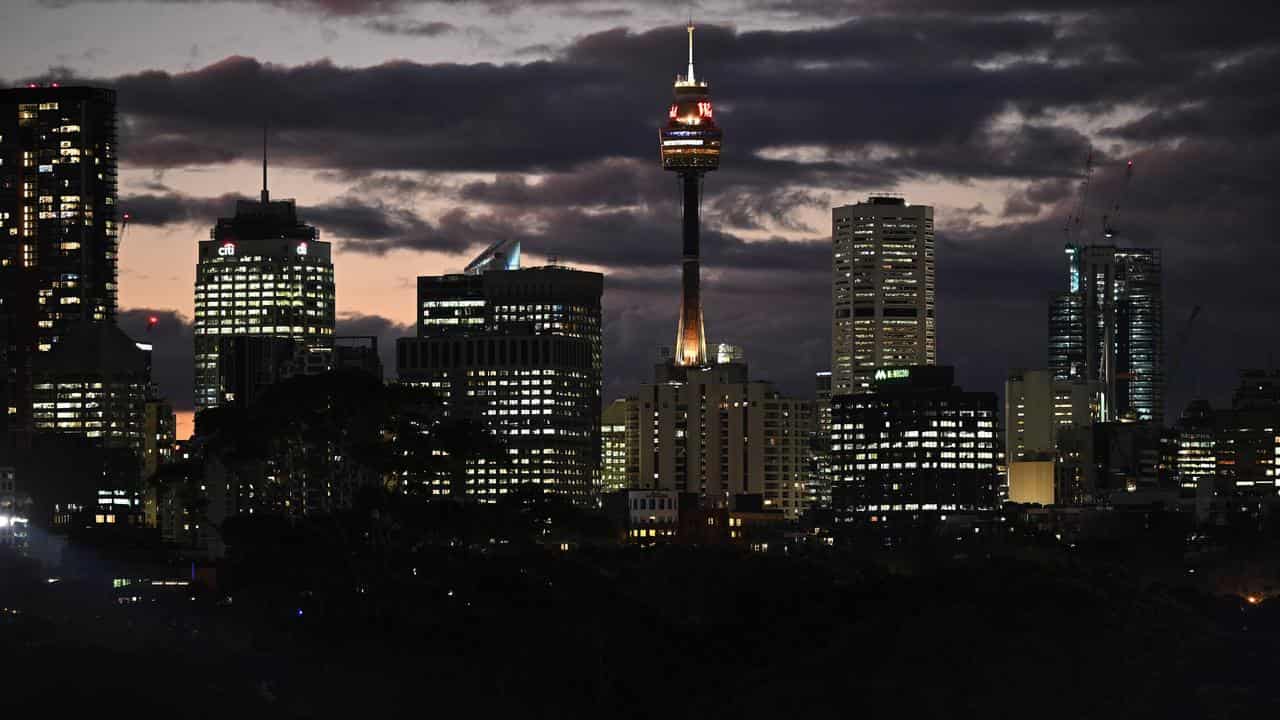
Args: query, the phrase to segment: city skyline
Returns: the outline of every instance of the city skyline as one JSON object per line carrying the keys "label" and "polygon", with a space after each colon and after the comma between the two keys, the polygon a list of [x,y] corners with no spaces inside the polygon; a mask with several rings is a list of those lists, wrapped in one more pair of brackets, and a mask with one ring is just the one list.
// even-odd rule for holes
{"label": "city skyline", "polygon": [[[1061,284],[1062,219],[1071,209],[1084,156],[1094,147],[1098,167],[1080,243],[1100,234],[1103,212],[1118,192],[1127,158],[1137,164],[1121,220],[1127,242],[1164,251],[1168,342],[1196,304],[1205,307],[1177,376],[1169,378],[1168,418],[1199,390],[1216,406],[1226,401],[1239,367],[1265,366],[1278,341],[1265,328],[1268,259],[1265,166],[1275,146],[1270,129],[1247,122],[1267,101],[1231,95],[1235,84],[1273,64],[1269,38],[1234,26],[1230,42],[1216,39],[1208,17],[1195,52],[1165,53],[1166,78],[1147,66],[1174,41],[1170,25],[1144,23],[1137,43],[1134,12],[1123,9],[1066,18],[1052,2],[1041,16],[1016,18],[1003,6],[979,16],[938,15],[922,20],[876,8],[833,24],[800,8],[735,12],[746,4],[708,3],[697,8],[701,68],[716,79],[719,109],[734,129],[734,157],[705,192],[704,300],[713,339],[744,344],[758,374],[806,395],[813,371],[827,369],[825,218],[831,208],[888,188],[937,207],[939,357],[967,388],[999,390],[1008,368],[1043,366],[1045,304]],[[525,252],[605,273],[605,398],[644,382],[654,345],[665,344],[675,323],[678,276],[669,261],[678,243],[678,205],[666,177],[652,165],[651,129],[665,98],[672,61],[685,47],[684,10],[604,3],[558,3],[521,33],[509,27],[532,19],[524,10],[501,16],[471,7],[432,37],[426,24],[443,7],[429,3],[201,3],[32,3],[15,12],[34,28],[67,17],[111,12],[136,19],[151,9],[150,27],[216,14],[215,29],[252,16],[338,37],[312,46],[268,48],[247,36],[166,57],[157,47],[121,63],[121,46],[101,48],[97,59],[0,50],[5,85],[43,79],[98,81],[120,92],[121,207],[135,217],[121,243],[120,322],[137,337],[147,316],[161,316],[155,332],[157,380],[181,410],[189,397],[191,286],[197,239],[255,188],[257,139],[264,118],[273,127],[273,188],[299,199],[299,213],[335,243],[340,334],[379,334],[384,352],[411,327],[412,278],[447,271],[498,235],[523,234]],[[459,96],[490,128],[483,132],[417,103],[406,104],[399,122],[378,107],[390,90],[424,96],[465,78],[488,84],[498,96]],[[832,94],[847,83],[889,99],[891,112],[834,124],[846,107]],[[842,49],[841,41],[908,42],[900,54]],[[1208,98],[1230,105],[1211,122],[1181,105]],[[570,89],[570,109],[544,102],[552,87]],[[383,130],[376,139],[355,134],[357,116]],[[502,40],[465,46],[474,26]],[[370,37],[387,41],[385,58],[370,56]],[[921,116],[920,111],[942,100],[955,112]],[[539,40],[517,55],[510,36]],[[1096,62],[1091,51],[1108,47],[1125,52]],[[776,122],[799,108],[811,123]],[[945,85],[964,81],[969,92],[945,94]],[[531,123],[560,122],[560,135]],[[1250,143],[1254,153],[1236,152],[1233,141]],[[427,130],[411,139],[401,125]],[[234,117],[216,106],[251,110]],[[1249,348],[1220,354],[1210,347]],[[1062,68],[1052,58],[1080,60]]]}

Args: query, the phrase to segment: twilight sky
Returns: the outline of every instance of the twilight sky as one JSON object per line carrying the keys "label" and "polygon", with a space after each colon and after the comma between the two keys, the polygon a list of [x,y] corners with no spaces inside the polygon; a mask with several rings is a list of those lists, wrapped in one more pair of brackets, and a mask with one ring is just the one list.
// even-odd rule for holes
{"label": "twilight sky", "polygon": [[[1047,300],[1065,284],[1063,227],[1090,147],[1098,165],[1078,240],[1096,237],[1103,213],[1119,200],[1121,242],[1164,251],[1170,419],[1197,393],[1225,405],[1240,367],[1265,367],[1280,349],[1275,316],[1280,149],[1280,13],[1271,2],[1044,0],[705,0],[696,3],[527,0],[7,0],[0,14],[0,84],[56,80],[118,88],[121,117],[121,206],[134,216],[121,249],[121,325],[139,336],[146,314],[158,313],[156,379],[181,410],[191,408],[190,327],[196,246],[216,217],[233,213],[234,197],[258,192],[260,125],[272,126],[272,194],[298,199],[303,217],[334,243],[340,334],[380,334],[389,371],[394,337],[412,333],[415,276],[458,271],[476,251],[498,238],[521,237],[528,265],[556,255],[563,264],[605,271],[606,401],[648,379],[655,346],[672,343],[678,299],[679,215],[676,181],[659,169],[656,142],[675,74],[683,69],[684,24],[691,9],[698,24],[698,73],[710,80],[725,138],[723,168],[706,182],[703,248],[708,337],[745,345],[754,375],[806,396],[829,354],[829,208],[886,189],[937,208],[939,356],[970,389],[998,390],[1009,367],[1044,367]],[[1178,342],[1193,306],[1204,308],[1185,344]],[[1137,168],[1127,192],[1119,192],[1127,159]]]}

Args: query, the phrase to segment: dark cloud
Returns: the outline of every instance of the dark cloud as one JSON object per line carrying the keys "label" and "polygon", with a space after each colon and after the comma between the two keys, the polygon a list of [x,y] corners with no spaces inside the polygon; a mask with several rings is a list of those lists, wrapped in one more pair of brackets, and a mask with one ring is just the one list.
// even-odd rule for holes
{"label": "dark cloud", "polygon": [[[746,343],[758,375],[773,373],[793,392],[807,391],[809,375],[827,364],[830,247],[815,236],[814,209],[855,200],[864,189],[950,182],[1007,188],[999,216],[978,207],[946,211],[945,198],[911,197],[938,206],[939,356],[960,366],[965,384],[998,389],[1008,367],[1044,365],[1047,301],[1064,284],[1063,227],[1077,200],[1083,161],[1092,148],[1098,167],[1072,239],[1091,242],[1100,236],[1102,214],[1111,214],[1122,243],[1158,247],[1165,259],[1168,352],[1182,358],[1182,384],[1171,389],[1171,415],[1197,390],[1221,402],[1239,365],[1262,364],[1280,345],[1271,329],[1276,298],[1270,271],[1280,259],[1274,208],[1280,152],[1280,46],[1273,3],[1248,2],[1226,7],[1180,0],[1155,6],[1136,0],[868,0],[760,0],[754,10],[810,19],[806,29],[745,31],[713,26],[699,28],[699,72],[711,80],[726,141],[723,169],[706,180],[704,238],[710,335]],[[146,72],[94,80],[118,88],[122,113],[122,159],[135,167],[158,168],[224,163],[252,153],[263,117],[277,130],[276,161],[350,184],[347,195],[302,212],[352,250],[376,254],[396,249],[456,251],[500,239],[521,239],[528,252],[607,269],[606,354],[610,388],[646,380],[653,348],[674,333],[679,207],[674,182],[657,168],[654,132],[670,97],[670,76],[683,68],[684,29],[675,25],[642,31],[620,28],[584,35],[559,48],[539,46],[518,57],[543,59],[505,64],[425,64],[397,61],[360,69],[322,62],[288,68],[237,56],[189,73]],[[155,188],[122,204],[154,222],[195,222],[229,212],[233,198],[181,199]],[[1197,304],[1204,312],[1186,347],[1171,347],[1179,326]],[[309,10],[355,16],[370,4],[312,2]],[[566,3],[557,12],[590,12],[623,4]],[[1135,174],[1126,188],[1123,166],[1134,158]],[[514,12],[515,3],[492,2],[494,12]]]}
{"label": "dark cloud", "polygon": [[238,194],[228,194],[212,198],[194,197],[171,192],[160,194],[137,194],[124,197],[118,202],[123,213],[129,213],[129,223],[136,226],[161,226],[181,224],[193,224],[212,225],[217,218],[234,215],[236,201],[249,200],[246,196]]}
{"label": "dark cloud", "polygon": [[[341,238],[345,248],[356,251],[380,254],[394,248],[457,252],[479,242],[458,231],[454,215],[445,214],[443,227],[435,227],[409,209],[390,205],[378,199],[366,201],[350,196],[343,196],[322,204],[300,207],[298,211],[303,221],[318,227],[325,239]],[[180,224],[212,225],[217,218],[234,216],[236,202],[251,199],[239,194],[229,194],[214,198],[202,198],[171,192],[164,194],[146,194],[125,196],[120,202],[121,210],[130,214],[130,223],[140,226],[162,226]]]}
{"label": "dark cloud", "polygon": [[117,4],[127,2],[144,2],[179,5],[217,2],[262,5],[296,12],[335,17],[385,16],[403,13],[411,8],[425,6],[447,7],[461,5],[480,6],[497,15],[508,15],[527,7],[550,8],[568,16],[599,19],[620,18],[630,14],[628,10],[597,0],[38,0],[39,4],[49,7],[60,8],[88,4]]}
{"label": "dark cloud", "polygon": [[400,35],[416,37],[437,37],[457,32],[459,28],[451,23],[439,21],[425,22],[407,20],[399,21],[382,18],[368,21],[364,24],[365,28],[377,33],[393,35]]}
{"label": "dark cloud", "polygon": [[[423,65],[399,60],[368,68],[347,68],[324,62],[286,68],[236,56],[188,73],[147,72],[96,81],[117,86],[126,115],[121,150],[130,163],[169,166],[239,155],[266,117],[281,134],[274,151],[280,163],[319,168],[510,171],[562,170],[612,156],[652,161],[655,129],[670,93],[665,77],[681,67],[684,29],[672,26],[639,33],[618,29],[580,37],[552,60],[508,65]],[[712,79],[727,132],[726,168],[783,171],[797,180],[809,180],[821,163],[788,161],[761,166],[760,150],[797,145],[867,153],[868,171],[890,179],[906,174],[1018,177],[1062,175],[1064,157],[1078,153],[1085,139],[1070,128],[1044,124],[1005,129],[992,122],[1010,109],[1037,116],[1057,107],[1091,107],[1158,96],[1205,61],[1175,53],[1159,66],[1097,57],[1092,41],[1078,40],[1050,18],[941,18],[876,17],[805,30],[740,32],[710,25],[699,30],[704,72]]]}
{"label": "dark cloud", "polygon": [[1072,199],[1077,184],[1064,179],[1051,179],[1029,183],[1023,188],[1008,196],[1001,214],[1005,217],[1036,215],[1046,206]]}

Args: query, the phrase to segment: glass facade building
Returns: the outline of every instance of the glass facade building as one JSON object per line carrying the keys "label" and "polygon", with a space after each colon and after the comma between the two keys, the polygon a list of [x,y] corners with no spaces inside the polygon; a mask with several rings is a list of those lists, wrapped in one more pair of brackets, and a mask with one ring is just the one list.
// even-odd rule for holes
{"label": "glass facade building", "polygon": [[219,218],[208,239],[199,243],[195,288],[194,348],[195,356],[195,403],[198,410],[227,402],[221,380],[229,375],[221,369],[226,341],[236,337],[292,339],[300,348],[332,349],[335,319],[335,283],[329,243],[318,240],[317,229],[298,221],[294,200],[270,201],[264,190],[262,202],[238,201],[234,218]]}
{"label": "glass facade building", "polygon": [[1099,385],[1098,410],[1103,421],[1132,420],[1162,423],[1164,411],[1163,303],[1161,257],[1158,249],[1119,248],[1114,246],[1072,246],[1067,246],[1069,291],[1052,300],[1049,317],[1049,364],[1058,379],[1096,381]]}
{"label": "glass facade building", "polygon": [[[603,275],[555,266],[511,270],[508,263],[495,263],[472,273],[418,278],[418,336],[397,341],[397,365],[401,382],[427,388],[439,403],[441,416],[478,421],[495,433],[505,456],[499,461],[482,458],[469,459],[465,471],[465,494],[491,502],[523,485],[535,485],[584,505],[596,505],[601,487],[601,302]],[[421,480],[432,495],[450,495],[454,478],[434,474]]]}

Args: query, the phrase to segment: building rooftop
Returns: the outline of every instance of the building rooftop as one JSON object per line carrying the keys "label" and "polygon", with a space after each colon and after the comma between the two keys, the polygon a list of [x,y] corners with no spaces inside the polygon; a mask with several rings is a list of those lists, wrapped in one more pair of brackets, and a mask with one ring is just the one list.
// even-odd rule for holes
{"label": "building rooftop", "polygon": [[42,360],[37,371],[42,374],[63,375],[93,374],[105,376],[146,375],[148,370],[147,350],[128,336],[112,322],[82,322],[72,327]]}

